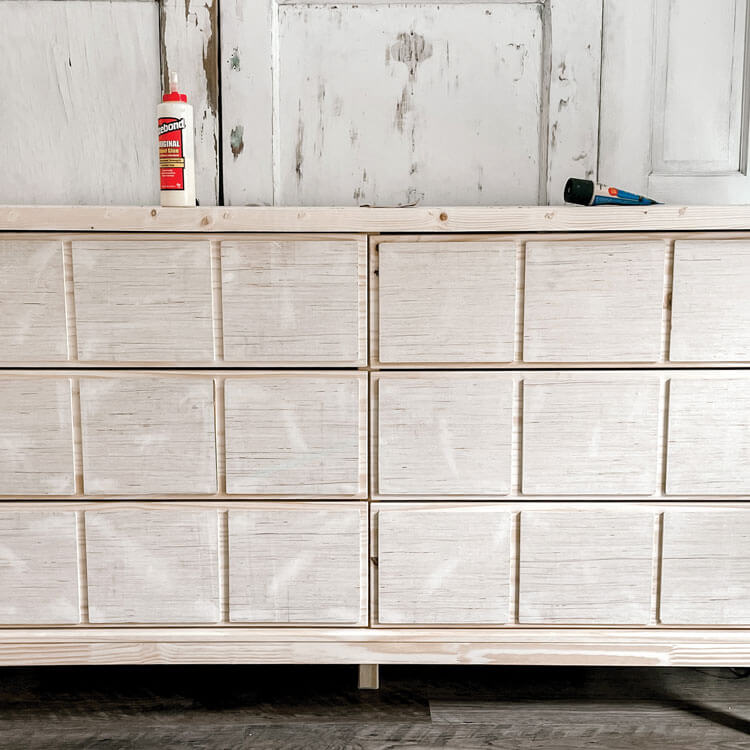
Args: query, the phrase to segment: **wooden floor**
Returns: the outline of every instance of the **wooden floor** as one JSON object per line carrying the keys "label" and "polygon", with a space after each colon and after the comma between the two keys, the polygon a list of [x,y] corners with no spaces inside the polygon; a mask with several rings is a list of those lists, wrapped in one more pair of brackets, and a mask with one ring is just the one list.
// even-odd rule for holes
{"label": "wooden floor", "polygon": [[4,750],[45,748],[110,750],[127,748],[199,750],[205,748],[269,750],[364,750],[453,748],[463,750],[502,748],[510,750],[580,750],[585,748],[671,750],[750,748],[750,680],[726,669],[704,670],[682,669],[442,667],[382,668],[380,691],[357,691],[354,667],[120,667],[0,669],[0,748]]}

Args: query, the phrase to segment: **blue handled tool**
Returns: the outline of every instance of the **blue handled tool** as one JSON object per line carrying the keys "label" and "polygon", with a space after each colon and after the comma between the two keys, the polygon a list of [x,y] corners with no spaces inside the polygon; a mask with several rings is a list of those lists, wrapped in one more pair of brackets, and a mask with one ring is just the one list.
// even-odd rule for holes
{"label": "blue handled tool", "polygon": [[585,179],[569,178],[566,183],[564,190],[564,202],[589,206],[594,205],[650,205],[659,204],[655,200],[616,188],[607,186]]}

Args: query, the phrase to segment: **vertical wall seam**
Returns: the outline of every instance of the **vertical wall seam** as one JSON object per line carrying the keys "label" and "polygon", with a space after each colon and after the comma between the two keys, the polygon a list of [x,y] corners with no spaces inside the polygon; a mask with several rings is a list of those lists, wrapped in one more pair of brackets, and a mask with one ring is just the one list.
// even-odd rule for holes
{"label": "vertical wall seam", "polygon": [[539,129],[540,134],[539,155],[539,176],[538,199],[539,205],[548,205],[549,153],[550,121],[550,101],[552,54],[552,43],[551,0],[547,0],[542,4],[538,6],[541,19],[542,33],[540,96]]}
{"label": "vertical wall seam", "polygon": [[280,11],[279,4],[276,0],[265,0],[271,4],[271,76],[272,98],[271,126],[272,140],[272,205],[278,205],[280,201],[281,180],[280,165],[280,87],[279,83],[280,43],[279,34],[280,22],[279,15]]}
{"label": "vertical wall seam", "polygon": [[217,177],[217,186],[216,190],[217,198],[217,205],[224,205],[223,151],[223,136],[224,130],[222,104],[222,74],[221,57],[222,53],[221,42],[221,0],[214,0],[214,18],[215,26],[213,31],[216,35],[216,58],[215,62],[217,74],[216,87],[217,91],[216,114],[216,123]]}
{"label": "vertical wall seam", "polygon": [[594,181],[599,181],[601,150],[602,110],[602,97],[605,43],[605,11],[606,5],[605,0],[601,0],[601,15],[600,38],[599,71],[599,82],[597,96],[597,124],[596,163],[596,172],[594,176]]}

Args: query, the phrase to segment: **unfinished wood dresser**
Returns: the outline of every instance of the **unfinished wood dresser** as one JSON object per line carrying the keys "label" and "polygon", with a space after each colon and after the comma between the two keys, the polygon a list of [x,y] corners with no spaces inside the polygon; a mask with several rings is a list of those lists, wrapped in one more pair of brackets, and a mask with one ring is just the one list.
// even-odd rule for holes
{"label": "unfinished wood dresser", "polygon": [[459,208],[433,209],[4,207],[0,217],[0,664],[282,662],[359,664],[362,686],[377,684],[377,665],[390,663],[733,665],[750,664],[750,208]]}

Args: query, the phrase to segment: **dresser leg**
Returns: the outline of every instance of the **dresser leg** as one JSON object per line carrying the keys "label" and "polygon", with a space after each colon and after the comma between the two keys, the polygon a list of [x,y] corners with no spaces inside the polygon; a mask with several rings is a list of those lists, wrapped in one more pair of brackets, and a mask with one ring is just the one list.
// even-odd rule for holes
{"label": "dresser leg", "polygon": [[359,689],[367,689],[374,690],[379,689],[379,666],[376,664],[359,664],[359,672],[358,685]]}

